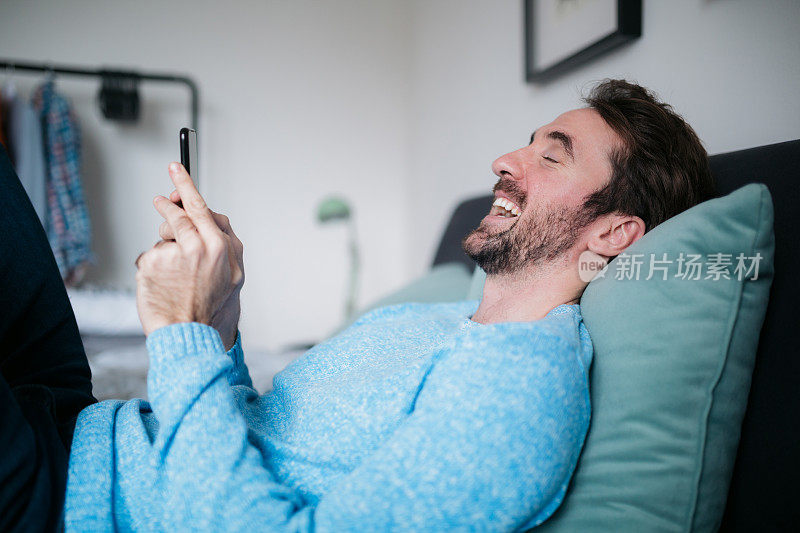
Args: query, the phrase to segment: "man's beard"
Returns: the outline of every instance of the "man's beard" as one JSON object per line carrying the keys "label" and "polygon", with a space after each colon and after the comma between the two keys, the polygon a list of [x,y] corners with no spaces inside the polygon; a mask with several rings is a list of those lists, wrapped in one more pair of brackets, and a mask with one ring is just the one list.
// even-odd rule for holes
{"label": "man's beard", "polygon": [[[526,267],[554,260],[571,248],[577,241],[580,231],[596,218],[582,205],[576,208],[561,208],[549,211],[537,209],[527,215],[525,219],[520,218],[510,228],[494,233],[490,225],[483,222],[463,240],[462,245],[466,253],[489,275],[501,274],[505,275],[514,273]],[[501,188],[499,181],[494,190]]]}

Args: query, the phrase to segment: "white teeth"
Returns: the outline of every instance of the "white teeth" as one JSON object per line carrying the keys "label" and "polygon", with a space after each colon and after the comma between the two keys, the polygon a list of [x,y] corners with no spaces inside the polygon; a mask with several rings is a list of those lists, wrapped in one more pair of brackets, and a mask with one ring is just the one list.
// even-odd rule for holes
{"label": "white teeth", "polygon": [[500,207],[504,209],[510,213],[514,216],[519,216],[521,212],[518,206],[506,198],[499,197],[495,199],[492,205]]}

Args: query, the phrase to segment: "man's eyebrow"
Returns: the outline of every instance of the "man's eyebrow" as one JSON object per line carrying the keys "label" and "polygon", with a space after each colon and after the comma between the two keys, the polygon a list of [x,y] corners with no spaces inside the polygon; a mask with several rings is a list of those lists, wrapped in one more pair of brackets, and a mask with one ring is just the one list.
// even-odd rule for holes
{"label": "man's eyebrow", "polygon": [[560,142],[570,158],[574,161],[573,141],[572,137],[565,133],[560,131],[552,131],[547,134],[548,138],[556,140]]}

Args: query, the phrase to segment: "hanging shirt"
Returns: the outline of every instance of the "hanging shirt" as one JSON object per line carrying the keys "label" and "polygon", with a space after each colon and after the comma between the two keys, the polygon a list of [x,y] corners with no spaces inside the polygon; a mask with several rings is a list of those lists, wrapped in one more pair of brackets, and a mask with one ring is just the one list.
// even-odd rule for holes
{"label": "hanging shirt", "polygon": [[32,105],[39,115],[43,130],[45,160],[48,177],[46,186],[47,206],[47,224],[45,228],[62,277],[69,283],[81,277],[84,268],[93,258],[90,246],[91,235],[89,218],[80,178],[80,132],[67,100],[55,91],[54,81],[49,79],[35,90],[32,100]]}
{"label": "hanging shirt", "polygon": [[16,172],[43,226],[47,226],[46,216],[47,212],[46,187],[47,182],[42,130],[41,123],[37,114],[28,102],[18,97],[14,85],[7,84],[3,88],[3,100],[6,116],[6,128],[8,139],[7,147],[14,164]]}

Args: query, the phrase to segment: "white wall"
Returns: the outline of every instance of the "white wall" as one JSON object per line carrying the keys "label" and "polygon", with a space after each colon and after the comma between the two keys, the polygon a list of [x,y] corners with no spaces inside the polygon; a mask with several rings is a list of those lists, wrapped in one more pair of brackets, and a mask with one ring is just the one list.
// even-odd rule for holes
{"label": "white wall", "polygon": [[[0,57],[183,72],[195,77],[202,91],[201,144],[202,187],[212,207],[229,214],[246,247],[247,281],[243,295],[245,344],[269,347],[321,337],[341,319],[346,263],[344,228],[321,228],[314,223],[315,206],[327,193],[344,193],[355,205],[364,254],[361,301],[366,302],[394,288],[427,268],[452,207],[464,197],[487,192],[494,182],[489,165],[494,158],[525,143],[533,129],[578,104],[581,90],[602,77],[628,77],[655,89],[692,123],[712,153],[800,137],[800,31],[800,3],[795,0],[644,0],[643,38],[548,84],[539,86],[524,83],[522,1],[518,0],[295,0],[208,2],[192,1],[6,0],[0,3]],[[188,122],[186,90],[166,85],[142,85],[144,117],[135,127],[102,121],[94,101],[97,82],[64,77],[57,84],[72,99],[84,131],[85,188],[89,197],[100,267],[91,272],[94,281],[132,287],[136,254],[152,245],[159,220],[149,205],[154,194],[170,192],[166,164],[177,157],[177,130]],[[39,78],[19,74],[16,84],[27,91]]]}
{"label": "white wall", "polygon": [[415,0],[412,21],[412,73],[410,179],[412,206],[410,245],[419,252],[411,258],[410,269],[419,273],[435,250],[437,239],[457,201],[471,195],[488,193],[496,178],[490,172],[490,163],[498,156],[526,144],[533,130],[555,118],[559,113],[581,105],[578,95],[594,81],[607,77],[626,77],[653,89],[680,112],[693,126],[711,154],[800,137],[800,3],[796,0],[643,0],[643,36],[627,47],[612,52],[544,86],[524,83],[523,64],[523,8],[521,0]]}
{"label": "white wall", "polygon": [[[321,338],[342,319],[347,263],[344,228],[318,226],[314,219],[317,202],[330,193],[343,193],[354,204],[363,251],[362,300],[374,299],[405,280],[404,244],[408,213],[405,184],[407,153],[408,20],[405,3],[388,0],[233,2],[161,1],[9,1],[0,2],[0,56],[92,66],[109,65],[147,70],[184,72],[195,78],[201,89],[200,155],[202,188],[212,209],[228,213],[245,246],[247,279],[243,293],[243,336],[249,346],[272,346]],[[57,85],[72,101],[84,133],[85,189],[89,199],[99,266],[90,274],[90,281],[133,287],[133,258],[156,241],[159,218],[152,209],[152,196],[170,192],[167,163],[178,158],[177,131],[188,122],[187,90],[170,85],[144,84],[141,88],[144,115],[139,125],[127,126],[102,120],[94,100],[99,82],[63,76]],[[14,76],[20,89],[30,88],[39,78],[21,74]]]}

